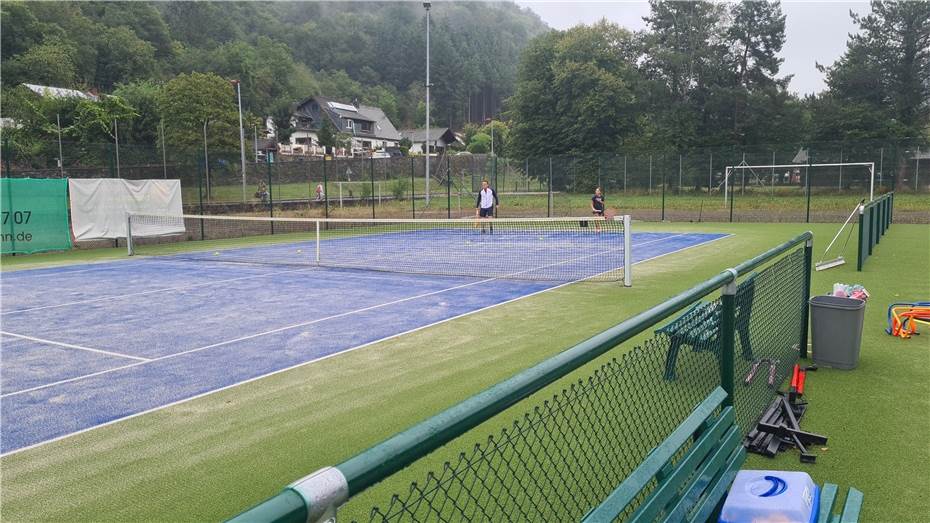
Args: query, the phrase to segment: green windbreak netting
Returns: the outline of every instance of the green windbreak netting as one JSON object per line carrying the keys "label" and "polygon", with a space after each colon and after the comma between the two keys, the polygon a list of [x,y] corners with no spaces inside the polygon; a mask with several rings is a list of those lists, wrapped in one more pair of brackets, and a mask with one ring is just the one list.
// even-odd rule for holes
{"label": "green windbreak netting", "polygon": [[30,253],[53,250],[64,250],[72,248],[68,217],[67,179],[34,179],[28,178],[18,179],[2,178],[0,182],[0,221],[2,221],[2,253]]}

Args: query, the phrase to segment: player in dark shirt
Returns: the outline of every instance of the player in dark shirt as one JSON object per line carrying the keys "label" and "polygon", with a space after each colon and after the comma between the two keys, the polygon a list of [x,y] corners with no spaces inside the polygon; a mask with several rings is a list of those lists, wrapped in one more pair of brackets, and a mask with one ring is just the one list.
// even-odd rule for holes
{"label": "player in dark shirt", "polygon": [[[591,201],[591,208],[595,217],[603,218],[605,213],[605,207],[604,198],[600,187],[597,187]],[[599,221],[595,220],[595,227],[596,231],[600,231],[600,226]]]}

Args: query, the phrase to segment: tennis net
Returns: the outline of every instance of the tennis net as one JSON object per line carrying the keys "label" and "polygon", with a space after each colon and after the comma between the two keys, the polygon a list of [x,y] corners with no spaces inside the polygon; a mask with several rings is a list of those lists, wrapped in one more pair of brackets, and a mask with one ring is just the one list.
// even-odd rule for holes
{"label": "tennis net", "polygon": [[409,273],[508,279],[558,281],[622,281],[631,285],[629,215],[611,219],[569,218],[399,220],[383,219],[319,219],[185,215],[167,216],[132,214],[128,220],[127,244],[130,255],[169,255],[173,258],[215,262],[316,266]]}

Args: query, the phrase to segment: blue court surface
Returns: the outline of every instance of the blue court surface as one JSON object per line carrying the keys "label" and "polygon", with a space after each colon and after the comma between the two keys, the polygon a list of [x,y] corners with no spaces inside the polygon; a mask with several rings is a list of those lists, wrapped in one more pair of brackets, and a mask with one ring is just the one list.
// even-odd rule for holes
{"label": "blue court surface", "polygon": [[[181,256],[164,256],[2,273],[2,346],[0,372],[2,422],[0,452],[6,454],[215,391],[558,286],[567,282],[405,274],[347,269],[197,261]],[[719,239],[723,234],[633,233],[633,263],[643,261]],[[592,285],[622,285],[617,282]]]}

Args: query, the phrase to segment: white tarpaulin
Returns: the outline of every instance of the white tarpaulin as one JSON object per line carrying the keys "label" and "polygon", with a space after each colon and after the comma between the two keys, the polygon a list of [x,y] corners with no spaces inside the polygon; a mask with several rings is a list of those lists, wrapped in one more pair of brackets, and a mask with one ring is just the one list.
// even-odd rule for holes
{"label": "white tarpaulin", "polygon": [[[84,240],[110,238],[125,238],[127,233],[127,213],[180,217],[182,213],[182,204],[180,180],[136,180],[114,179],[69,179],[69,191],[71,211],[72,229],[76,240]],[[133,236],[153,236],[184,233],[183,220],[165,220],[163,225],[148,227],[143,231],[133,231]]]}

